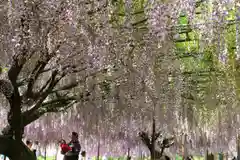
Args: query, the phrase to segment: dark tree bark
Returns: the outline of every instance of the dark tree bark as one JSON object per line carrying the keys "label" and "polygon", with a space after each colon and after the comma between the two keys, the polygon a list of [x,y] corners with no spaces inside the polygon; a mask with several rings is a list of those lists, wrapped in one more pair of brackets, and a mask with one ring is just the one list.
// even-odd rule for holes
{"label": "dark tree bark", "polygon": [[17,152],[18,152],[16,146],[17,146],[16,144],[17,142],[15,140],[8,136],[0,136],[0,154],[6,155],[8,157],[12,160],[22,159],[25,160],[36,160],[36,158],[32,152],[22,143],[19,144],[21,151],[20,157]]}
{"label": "dark tree bark", "polygon": [[164,138],[162,142],[158,144],[161,149],[159,152],[155,147],[157,138],[158,139],[161,136],[161,132],[156,132],[155,118],[154,120],[153,118],[152,132],[151,136],[147,135],[149,134],[145,132],[140,132],[139,135],[143,143],[146,145],[150,152],[151,160],[160,159],[169,159],[169,157],[167,156],[163,156],[164,150],[166,148],[168,148],[173,145],[173,138]]}
{"label": "dark tree bark", "polygon": [[[0,85],[1,89],[0,92],[5,95],[5,96],[9,102],[10,108],[8,115],[8,121],[9,125],[2,130],[4,135],[12,138],[15,142],[13,145],[16,151],[14,153],[16,155],[16,160],[20,160],[21,156],[23,153],[22,141],[22,137],[24,133],[24,127],[34,121],[47,112],[56,112],[62,109],[66,109],[70,104],[70,106],[77,101],[75,101],[74,97],[64,97],[59,96],[54,100],[44,103],[43,102],[46,98],[53,90],[56,85],[60,80],[63,76],[61,74],[60,78],[57,77],[58,71],[53,71],[49,81],[46,82],[47,85],[44,85],[40,92],[34,94],[38,96],[31,97],[32,94],[28,94],[20,95],[18,86],[17,81],[17,76],[20,72],[23,65],[19,65],[19,59],[15,59],[13,64],[8,73],[8,76],[10,81],[6,80],[0,80]],[[21,111],[22,106],[24,103],[23,99],[32,99],[36,102],[35,106],[31,109],[24,112]],[[28,87],[27,92],[33,91]],[[34,83],[32,81],[28,83]],[[4,144],[0,143],[0,148],[2,144]],[[31,85],[27,85],[30,87],[31,88]]]}

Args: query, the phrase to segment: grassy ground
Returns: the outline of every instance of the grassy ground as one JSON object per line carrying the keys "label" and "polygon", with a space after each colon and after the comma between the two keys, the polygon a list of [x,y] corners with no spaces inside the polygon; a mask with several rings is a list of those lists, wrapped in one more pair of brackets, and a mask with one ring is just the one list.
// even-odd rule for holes
{"label": "grassy ground", "polygon": [[[204,160],[204,157],[197,156],[193,156],[193,159],[196,160]],[[184,159],[180,156],[176,155],[176,156],[175,160],[182,160]]]}
{"label": "grassy ground", "polygon": [[[55,160],[55,157],[47,157],[46,160]],[[45,160],[45,158],[43,157],[38,157],[38,159],[36,160]]]}

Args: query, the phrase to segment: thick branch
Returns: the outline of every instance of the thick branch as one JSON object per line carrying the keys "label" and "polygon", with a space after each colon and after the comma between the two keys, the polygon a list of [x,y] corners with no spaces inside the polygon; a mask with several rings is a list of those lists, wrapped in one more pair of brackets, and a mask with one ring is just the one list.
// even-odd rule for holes
{"label": "thick branch", "polygon": [[140,132],[139,135],[144,144],[148,147],[150,151],[152,150],[152,146],[151,141],[147,133],[145,132]]}
{"label": "thick branch", "polygon": [[60,98],[59,98],[49,101],[42,103],[42,105],[43,107],[49,105],[58,104],[60,103],[64,104],[62,103],[67,103],[67,102],[76,100],[76,97],[62,97]]}
{"label": "thick branch", "polygon": [[64,101],[63,99],[59,101],[56,100],[56,101],[53,100],[51,104],[51,102],[45,103],[39,107],[39,109],[33,111],[31,110],[26,111],[22,114],[23,126],[26,126],[32,122],[36,120],[46,113],[53,112],[61,112],[66,110],[71,107],[72,107],[73,103],[74,104],[78,102],[75,100],[70,100],[70,97],[68,101]]}
{"label": "thick branch", "polygon": [[52,90],[51,94],[52,93],[53,93],[57,92],[71,89],[77,86],[78,86],[79,82],[74,82],[69,84],[68,84],[61,87],[57,89]]}
{"label": "thick branch", "polygon": [[155,135],[155,141],[161,136],[161,132],[157,132]]}
{"label": "thick branch", "polygon": [[20,46],[19,53],[16,53],[13,57],[13,63],[8,73],[9,80],[12,82],[13,86],[16,86],[17,80],[17,78],[19,74],[27,60],[28,59],[33,55],[35,51],[30,49],[32,48],[31,47],[29,39],[30,35],[29,34],[29,17],[28,13],[25,12],[22,16],[21,14],[19,29],[20,29]]}
{"label": "thick branch", "polygon": [[17,87],[23,86],[28,82],[28,78],[23,78],[19,80],[18,80],[16,85],[19,86]]}
{"label": "thick branch", "polygon": [[27,111],[23,113],[22,116],[22,124],[23,126],[27,126],[27,125],[41,117],[44,113],[42,113],[38,111],[32,112],[30,114],[30,111]]}
{"label": "thick branch", "polygon": [[[48,112],[60,112],[65,110],[69,108],[74,104],[77,103],[76,97],[70,97],[58,96],[57,99],[55,99],[45,102],[44,101],[49,94],[53,93],[57,93],[58,89],[54,90],[53,89],[56,85],[61,79],[64,75],[63,74],[60,78],[56,78],[56,77],[58,74],[58,72],[56,70],[54,73],[53,71],[51,78],[49,79],[41,90],[42,90],[41,95],[40,93],[40,98],[37,102],[34,107],[27,111],[26,111],[22,114],[23,126],[25,126],[32,122],[36,120],[44,114]],[[64,90],[71,89],[71,87],[73,87],[79,84],[81,81],[74,83],[61,87],[60,89]],[[103,72],[103,70],[99,70],[86,76],[86,77],[95,75],[101,72]],[[84,101],[83,97],[78,97],[83,101]]]}
{"label": "thick branch", "polygon": [[50,78],[48,87],[46,87],[45,91],[44,91],[38,94],[41,95],[38,97],[40,97],[34,107],[28,111],[31,113],[35,111],[40,108],[43,102],[52,90],[61,79],[63,77],[57,78],[56,77],[58,73],[58,71],[54,70],[56,71],[53,71],[51,78]]}
{"label": "thick branch", "polygon": [[41,59],[38,61],[30,76],[30,78],[27,86],[26,97],[28,98],[30,98],[34,95],[32,90],[35,83],[37,79],[47,64],[51,58],[51,57],[45,54],[42,56],[46,56],[46,60],[44,61]]}
{"label": "thick branch", "polygon": [[[55,93],[57,92],[71,89],[77,86],[81,83],[85,82],[85,79],[88,77],[94,76],[100,73],[106,72],[105,71],[106,69],[105,68],[100,70],[99,70],[95,72],[91,73],[87,75],[83,78],[82,79],[84,80],[79,80],[75,82],[73,82],[69,84],[67,84],[63,86],[52,90],[50,93]],[[120,77],[113,77],[115,78],[109,80],[113,81],[115,80]],[[82,70],[77,70],[79,73],[79,71],[83,71],[85,69],[80,69]],[[101,82],[97,83],[98,84]]]}
{"label": "thick branch", "polygon": [[[133,13],[131,13],[131,15],[135,15],[142,14],[146,11],[142,10],[138,10],[140,11],[137,11]],[[126,14],[124,13],[116,13],[117,16],[126,16]]]}
{"label": "thick branch", "polygon": [[13,65],[11,67],[9,71],[8,70],[8,75],[9,79],[13,85],[16,85],[17,78],[23,66],[23,64],[21,64],[19,65],[17,60],[15,60]]}
{"label": "thick branch", "polygon": [[45,83],[39,91],[38,94],[40,95],[45,91],[43,90],[47,90],[46,89],[50,84],[53,80],[53,77],[54,79],[56,75],[53,74]]}
{"label": "thick branch", "polygon": [[136,26],[143,23],[147,22],[148,19],[146,17],[145,19],[132,23],[132,26]]}
{"label": "thick branch", "polygon": [[44,108],[46,112],[47,113],[54,112],[54,113],[58,112],[62,112],[65,111],[71,107],[78,102],[75,100],[74,101],[70,101],[70,102],[63,104],[56,104],[50,105]]}
{"label": "thick branch", "polygon": [[[23,78],[18,80],[17,81],[17,85],[18,87],[26,85],[30,80],[30,78]],[[40,74],[42,74],[50,71],[53,70],[52,67],[51,69],[47,69],[40,72]],[[58,67],[54,68],[54,69],[58,69],[56,68]]]}

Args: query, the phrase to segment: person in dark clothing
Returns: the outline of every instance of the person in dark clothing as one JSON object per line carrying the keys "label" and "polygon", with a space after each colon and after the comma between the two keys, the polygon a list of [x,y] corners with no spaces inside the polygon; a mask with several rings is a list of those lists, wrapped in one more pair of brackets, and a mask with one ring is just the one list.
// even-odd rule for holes
{"label": "person in dark clothing", "polygon": [[72,135],[71,140],[68,144],[70,148],[71,146],[71,151],[67,152],[64,157],[64,160],[78,160],[80,151],[81,151],[81,146],[78,139],[78,134],[76,132],[72,132]]}
{"label": "person in dark clothing", "polygon": [[37,157],[36,150],[35,148],[34,150],[32,150],[35,156],[36,157]]}
{"label": "person in dark clothing", "polygon": [[39,142],[37,141],[35,141],[32,149],[33,152],[36,157],[39,155]]}
{"label": "person in dark clothing", "polygon": [[186,160],[192,160],[192,157],[191,156],[187,156]]}
{"label": "person in dark clothing", "polygon": [[86,151],[82,151],[81,154],[82,160],[86,160]]}
{"label": "person in dark clothing", "polygon": [[26,143],[27,147],[31,150],[32,148],[32,142],[29,140],[27,140]]}
{"label": "person in dark clothing", "polygon": [[32,148],[33,146],[33,145],[32,141],[28,140],[26,142],[27,147],[32,151],[35,156],[36,156],[36,150]]}

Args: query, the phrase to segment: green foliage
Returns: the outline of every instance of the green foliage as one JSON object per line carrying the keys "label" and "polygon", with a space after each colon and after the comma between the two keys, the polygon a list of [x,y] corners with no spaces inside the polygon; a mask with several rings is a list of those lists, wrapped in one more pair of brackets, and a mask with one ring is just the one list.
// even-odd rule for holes
{"label": "green foliage", "polygon": [[[55,160],[55,157],[53,156],[51,157],[46,157],[46,160]],[[40,156],[36,159],[39,160],[45,160],[45,157],[42,157]]]}
{"label": "green foliage", "polygon": [[232,60],[236,58],[234,53],[236,48],[236,24],[232,24],[234,25],[227,26],[227,27],[225,31],[224,37],[226,42],[227,48],[228,54],[229,52],[228,57],[231,61]]}
{"label": "green foliage", "polygon": [[110,15],[110,20],[112,24],[112,25],[116,27],[117,26],[122,25],[125,19],[125,5],[124,0],[112,0],[113,11],[111,17]]}
{"label": "green foliage", "polygon": [[[240,25],[235,21],[236,17],[236,9],[228,6],[223,10],[228,13],[225,17],[223,25],[216,24],[212,21],[206,20],[206,17],[211,16],[214,8],[210,3],[206,2],[197,4],[197,8],[194,17],[191,21],[191,24],[197,24],[212,23],[214,25],[212,33],[211,31],[207,32],[212,35],[213,40],[209,43],[204,38],[205,33],[193,26],[189,24],[188,15],[182,13],[178,20],[178,25],[175,29],[176,37],[175,41],[176,57],[180,59],[182,75],[184,80],[184,88],[183,99],[192,100],[198,111],[200,120],[203,124],[213,125],[217,118],[211,118],[217,116],[215,111],[220,111],[219,104],[227,104],[226,100],[219,91],[223,88],[236,88],[237,98],[240,99],[240,63],[236,56],[236,41],[237,35],[236,28]],[[220,59],[220,56],[226,56],[227,61],[226,64]]]}
{"label": "green foliage", "polygon": [[1,67],[0,65],[0,74],[4,72],[7,72],[8,70],[8,68],[6,67]]}
{"label": "green foliage", "polygon": [[144,6],[146,2],[146,0],[133,0],[133,6],[132,10],[133,20],[135,21],[139,21],[145,18],[144,7]]}
{"label": "green foliage", "polygon": [[[211,112],[208,111],[209,107],[211,107],[205,100],[206,96],[210,96],[212,93],[212,84],[215,80],[216,75],[219,71],[218,63],[218,56],[216,56],[216,44],[208,44],[204,42],[199,42],[204,40],[202,38],[202,33],[198,30],[189,25],[189,21],[187,15],[181,14],[178,21],[178,26],[176,29],[176,33],[180,36],[175,40],[176,54],[179,59],[180,57],[181,65],[181,69],[184,79],[185,84],[184,88],[183,99],[191,100],[191,104],[195,100],[196,107],[199,109],[200,113],[199,112],[200,117],[209,117]],[[195,17],[193,20],[193,24],[202,22],[206,23],[202,14],[202,11],[206,11],[206,16],[212,10],[211,6],[204,3],[199,3],[197,9]],[[235,46],[234,36],[232,32],[227,32],[229,41],[229,49]],[[203,121],[212,121],[214,120],[208,120],[204,119]],[[235,30],[232,27],[231,30]],[[204,43],[204,45],[202,44],[199,43]]]}
{"label": "green foliage", "polygon": [[[125,0],[121,0],[117,1],[116,0],[112,0],[113,11],[112,12],[110,20],[112,25],[115,27],[117,27],[123,25],[126,19],[126,15]],[[132,5],[131,14],[130,12],[131,17],[130,19],[132,24],[135,26],[136,25],[141,26],[145,21],[145,17],[144,6],[147,1],[145,0],[133,0]]]}
{"label": "green foliage", "polygon": [[232,9],[228,11],[228,16],[227,14],[226,20],[235,20],[236,16],[236,10],[234,9]]}
{"label": "green foliage", "polygon": [[178,20],[178,25],[187,25],[189,22],[188,18],[186,18],[188,17],[184,15],[186,14],[181,14]]}

